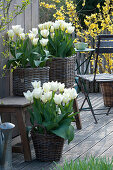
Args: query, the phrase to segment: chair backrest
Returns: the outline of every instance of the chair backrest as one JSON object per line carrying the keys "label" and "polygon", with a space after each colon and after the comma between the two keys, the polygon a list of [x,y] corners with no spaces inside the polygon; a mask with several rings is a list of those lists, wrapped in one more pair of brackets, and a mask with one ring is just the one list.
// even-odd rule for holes
{"label": "chair backrest", "polygon": [[96,53],[97,53],[96,58],[95,66],[94,73],[94,83],[95,81],[96,73],[97,69],[97,65],[98,59],[99,54],[106,53],[113,53],[113,35],[101,34],[103,35],[99,35],[97,36],[97,40]]}
{"label": "chair backrest", "polygon": [[97,38],[97,45],[96,50],[97,54],[102,53],[113,53],[113,35],[110,35],[105,34],[101,35],[98,35]]}
{"label": "chair backrest", "polygon": [[94,73],[94,81],[95,79],[97,67],[98,58],[99,54],[106,53],[113,53],[113,35],[101,34],[103,35],[99,35],[97,36],[97,40],[96,53],[97,53],[96,58],[95,66]]}

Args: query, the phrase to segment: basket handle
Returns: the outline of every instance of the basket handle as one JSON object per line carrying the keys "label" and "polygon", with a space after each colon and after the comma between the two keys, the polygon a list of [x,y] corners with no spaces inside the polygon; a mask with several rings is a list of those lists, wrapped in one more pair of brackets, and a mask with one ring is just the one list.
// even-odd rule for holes
{"label": "basket handle", "polygon": [[47,135],[47,131],[45,127],[44,126],[40,124],[37,124],[33,126],[31,130],[32,132],[35,127],[40,127],[44,129],[44,134]]}

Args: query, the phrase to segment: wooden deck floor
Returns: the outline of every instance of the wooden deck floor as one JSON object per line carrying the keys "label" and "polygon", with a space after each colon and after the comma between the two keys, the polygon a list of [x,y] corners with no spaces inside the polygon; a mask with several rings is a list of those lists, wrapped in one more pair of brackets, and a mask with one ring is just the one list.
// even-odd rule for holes
{"label": "wooden deck floor", "polygon": [[[100,115],[96,116],[98,120],[98,124],[95,124],[94,121],[93,117],[90,111],[82,111],[81,114],[82,126],[82,130],[77,130],[75,125],[75,137],[73,141],[69,144],[65,143],[62,157],[59,163],[62,165],[65,160],[71,161],[69,160],[74,160],[80,157],[82,159],[87,155],[93,155],[97,157],[99,156],[112,158],[113,154],[113,108],[108,116],[105,114]],[[32,157],[33,161],[29,162],[24,162],[24,159],[22,154],[13,153],[13,170],[37,170],[44,169],[49,170],[50,168],[53,169],[54,163],[48,162],[48,163],[36,161],[34,151],[32,144],[31,143]],[[97,94],[92,93],[94,94],[90,94],[90,96],[93,106],[95,109],[104,107],[103,102],[102,95],[97,93]],[[80,101],[83,101],[83,95],[80,95],[78,99],[79,107],[82,102]],[[95,111],[95,113],[104,113],[107,111],[97,110],[99,111]],[[84,105],[87,106],[87,103]]]}

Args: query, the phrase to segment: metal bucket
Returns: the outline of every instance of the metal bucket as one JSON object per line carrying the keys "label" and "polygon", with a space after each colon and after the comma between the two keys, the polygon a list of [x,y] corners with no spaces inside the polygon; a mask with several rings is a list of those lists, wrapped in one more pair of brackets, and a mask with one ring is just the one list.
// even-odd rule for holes
{"label": "metal bucket", "polygon": [[12,148],[11,144],[12,138],[12,131],[15,126],[15,125],[7,122],[5,123],[0,124],[0,170],[12,170]]}

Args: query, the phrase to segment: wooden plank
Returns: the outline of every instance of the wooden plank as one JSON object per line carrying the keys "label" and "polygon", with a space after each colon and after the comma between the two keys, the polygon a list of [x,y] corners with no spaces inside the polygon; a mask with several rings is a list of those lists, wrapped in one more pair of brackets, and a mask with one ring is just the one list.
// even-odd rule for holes
{"label": "wooden plank", "polygon": [[32,25],[33,29],[35,27],[36,29],[39,23],[39,0],[33,0],[32,3]]}
{"label": "wooden plank", "polygon": [[[113,145],[113,143],[111,139],[113,138],[113,131],[111,132],[107,135],[104,136],[106,137],[100,138],[101,140],[95,145],[91,148],[90,148],[88,152],[90,153],[88,154],[89,156],[93,155],[97,157],[100,156],[105,155],[105,154],[108,149],[110,153],[110,147],[112,147]],[[113,130],[111,127],[109,128]],[[108,128],[107,129],[108,131]]]}
{"label": "wooden plank", "polygon": [[[99,48],[99,53],[113,53],[113,48]],[[96,47],[96,51],[97,53],[97,49]]]}
{"label": "wooden plank", "polygon": [[113,47],[113,41],[100,41],[100,47]]}
{"label": "wooden plank", "polygon": [[102,35],[98,35],[97,37],[101,37],[102,41],[104,38],[104,40],[108,39],[106,40],[110,39],[113,40],[113,35],[109,34],[100,34]]}
{"label": "wooden plank", "polygon": [[4,106],[9,107],[15,107],[13,106],[18,107],[19,107],[22,106],[20,107],[25,106],[23,107],[30,105],[30,103],[24,98],[26,97],[15,96],[11,97],[13,96],[8,96],[10,97],[7,97],[0,99],[0,107],[6,107]]}
{"label": "wooden plank", "polygon": [[[21,25],[23,29],[24,28],[25,30],[25,11],[24,11],[16,17],[17,23],[17,25]],[[20,0],[16,0],[16,3],[19,5],[21,5],[22,2]]]}
{"label": "wooden plank", "polygon": [[32,4],[29,4],[25,10],[25,33],[26,33],[30,32],[28,31],[32,29]]}

